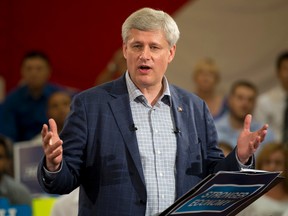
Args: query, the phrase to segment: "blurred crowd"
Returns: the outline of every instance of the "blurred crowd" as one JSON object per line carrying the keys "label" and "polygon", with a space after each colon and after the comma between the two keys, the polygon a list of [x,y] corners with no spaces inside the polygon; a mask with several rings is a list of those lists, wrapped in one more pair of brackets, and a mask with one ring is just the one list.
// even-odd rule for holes
{"label": "blurred crowd", "polygon": [[[194,87],[194,93],[204,100],[207,104],[214,119],[219,141],[219,146],[226,155],[235,148],[238,136],[243,126],[244,119],[247,114],[253,114],[251,128],[252,132],[258,129],[265,123],[270,126],[265,140],[255,155],[257,168],[269,171],[283,171],[282,175],[286,177],[288,168],[288,157],[287,153],[288,141],[288,51],[281,53],[275,57],[275,72],[271,71],[279,81],[278,85],[264,93],[259,94],[256,83],[246,80],[238,80],[232,83],[228,92],[220,92],[221,82],[221,68],[213,58],[205,57],[197,62],[191,72],[191,83]],[[22,204],[31,205],[32,197],[26,185],[13,179],[14,175],[13,160],[13,146],[20,145],[24,141],[37,141],[41,143],[41,131],[42,125],[52,118],[57,122],[59,134],[65,122],[65,117],[69,114],[71,101],[78,92],[72,88],[52,83],[50,79],[52,68],[49,58],[45,53],[38,51],[29,51],[23,57],[20,70],[21,78],[19,85],[7,93],[4,79],[0,76],[0,197],[7,197],[11,204]],[[286,179],[244,210],[238,215],[288,215],[288,181]],[[112,80],[123,75],[126,70],[126,62],[120,48],[115,53],[105,69],[95,78],[95,85]],[[70,194],[59,197],[52,209],[51,215],[57,216],[62,215],[77,215],[78,188]]]}

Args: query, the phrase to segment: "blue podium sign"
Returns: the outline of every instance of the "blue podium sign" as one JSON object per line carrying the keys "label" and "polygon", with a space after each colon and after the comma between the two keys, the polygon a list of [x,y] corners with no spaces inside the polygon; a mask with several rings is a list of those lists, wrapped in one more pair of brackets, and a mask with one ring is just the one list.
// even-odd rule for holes
{"label": "blue podium sign", "polygon": [[0,216],[32,216],[32,210],[30,206],[24,205],[10,205],[9,201],[5,198],[0,198]]}
{"label": "blue podium sign", "polygon": [[159,216],[167,216],[172,215],[183,216],[194,215],[201,216],[230,215],[235,215],[238,213],[281,181],[284,179],[280,176],[281,172],[268,172],[260,170],[244,170],[233,172],[226,171],[222,171],[208,176],[180,198],[164,211]]}

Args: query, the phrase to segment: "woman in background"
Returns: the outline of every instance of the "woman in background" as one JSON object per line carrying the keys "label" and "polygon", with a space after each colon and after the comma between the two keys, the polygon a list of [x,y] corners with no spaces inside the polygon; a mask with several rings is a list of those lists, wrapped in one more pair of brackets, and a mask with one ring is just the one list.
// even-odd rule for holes
{"label": "woman in background", "polygon": [[282,174],[285,178],[285,179],[274,187],[261,197],[254,202],[249,206],[237,215],[240,216],[282,216],[285,211],[288,210],[288,181],[287,177],[288,161],[287,148],[281,143],[267,143],[258,154],[256,162],[256,168],[259,169],[273,172],[274,171],[283,171]]}
{"label": "woman in background", "polygon": [[220,73],[218,67],[213,59],[209,58],[203,58],[197,62],[193,70],[193,80],[195,84],[195,86],[194,93],[204,100],[207,104],[214,119],[215,120],[223,115],[227,110],[226,101],[224,96],[217,92],[217,87],[220,81]]}

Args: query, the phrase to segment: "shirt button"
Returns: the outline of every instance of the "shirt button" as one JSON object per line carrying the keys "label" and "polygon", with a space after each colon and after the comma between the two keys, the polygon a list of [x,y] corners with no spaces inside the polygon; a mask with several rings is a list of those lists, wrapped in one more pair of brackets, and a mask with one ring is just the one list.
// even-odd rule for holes
{"label": "shirt button", "polygon": [[161,171],[160,174],[161,178],[163,175],[163,173]]}
{"label": "shirt button", "polygon": [[166,197],[163,195],[161,195],[161,198],[164,199]]}
{"label": "shirt button", "polygon": [[158,131],[159,130],[155,129],[155,133],[158,133]]}
{"label": "shirt button", "polygon": [[158,150],[157,153],[158,154],[160,155],[161,153],[162,152]]}

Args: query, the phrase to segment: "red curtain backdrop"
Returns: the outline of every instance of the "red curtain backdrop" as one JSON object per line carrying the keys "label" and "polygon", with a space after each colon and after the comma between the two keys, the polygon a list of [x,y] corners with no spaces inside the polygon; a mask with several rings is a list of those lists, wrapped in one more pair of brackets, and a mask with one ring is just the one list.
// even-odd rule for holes
{"label": "red curtain backdrop", "polygon": [[172,15],[188,1],[186,0],[147,0],[101,1],[88,0],[80,1],[67,0],[57,1],[56,0],[46,1],[27,0],[23,1],[19,0],[0,0],[0,72],[6,81],[6,90],[9,91],[13,88],[18,85],[20,78],[20,71],[19,71],[21,60],[25,52],[34,49],[44,51],[51,59],[53,70],[51,81],[63,85],[83,90],[94,85],[95,79],[100,72],[106,65],[114,53],[122,45],[121,34],[121,26],[127,16],[132,12],[142,7],[150,7],[163,10]]}

